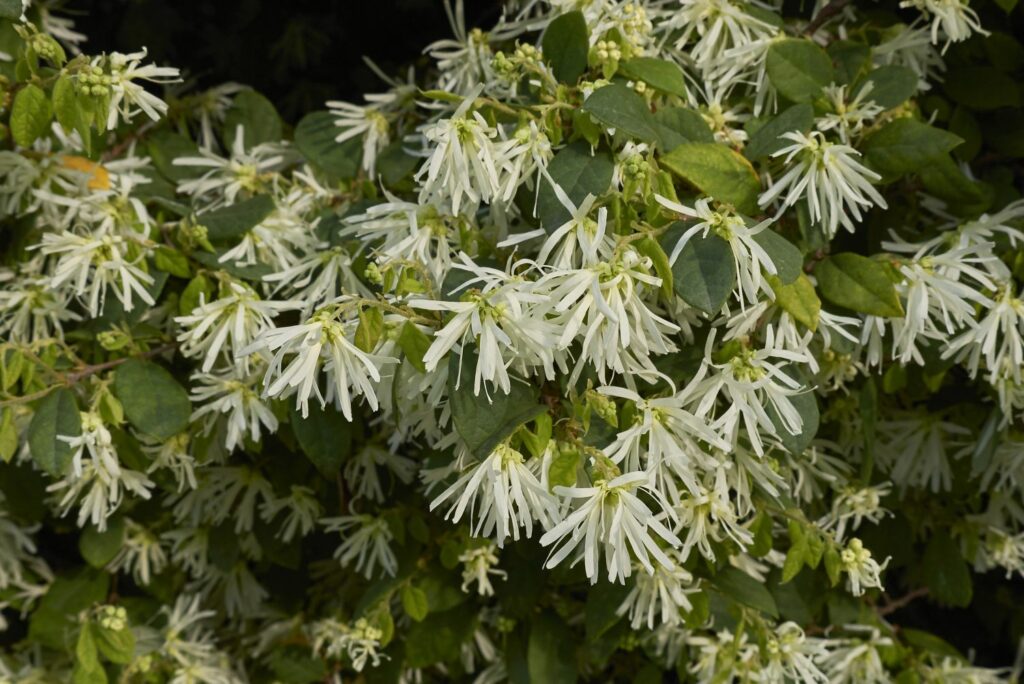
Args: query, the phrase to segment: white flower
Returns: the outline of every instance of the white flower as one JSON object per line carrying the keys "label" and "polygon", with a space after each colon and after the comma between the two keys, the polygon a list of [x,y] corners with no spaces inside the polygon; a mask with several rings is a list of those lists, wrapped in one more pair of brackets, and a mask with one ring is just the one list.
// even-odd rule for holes
{"label": "white flower", "polygon": [[500,548],[508,537],[519,541],[521,526],[525,531],[525,537],[531,537],[535,520],[547,530],[558,517],[557,503],[527,465],[521,453],[502,443],[486,458],[472,467],[431,502],[429,509],[433,510],[459,493],[458,497],[450,506],[445,516],[457,524],[468,509],[476,521],[470,525],[473,536],[491,537],[495,533],[495,541]]}
{"label": "white flower", "polygon": [[[601,383],[607,382],[607,371],[623,374],[627,384],[633,381],[633,375],[651,380],[658,374],[650,358],[651,354],[665,354],[676,350],[675,343],[667,336],[678,331],[678,326],[654,312],[644,300],[647,294],[657,292],[662,280],[651,274],[652,263],[632,249],[628,249],[612,262],[602,262],[589,268],[551,272],[538,281],[534,291],[549,298],[554,305],[552,322],[563,329],[557,343],[560,349],[566,349],[577,340],[581,341],[580,360],[589,363],[595,368]],[[573,382],[582,373],[585,363],[577,363],[571,375]]]}
{"label": "white flower", "polygon": [[[330,402],[340,409],[347,420],[352,421],[352,400],[354,396],[363,396],[374,411],[379,407],[374,384],[380,382],[382,365],[398,362],[395,358],[364,353],[352,342],[358,322],[352,314],[355,308],[343,306],[348,302],[342,297],[335,303],[322,308],[303,324],[270,329],[264,332],[245,352],[274,352],[264,378],[264,397],[286,397],[296,394],[295,406],[302,409],[303,418],[307,416],[309,399],[314,393],[323,408]],[[321,371],[325,374],[327,389],[322,393],[318,381]],[[286,366],[284,360],[292,357]]]}
{"label": "white flower", "polygon": [[976,563],[982,571],[997,568],[1004,570],[1006,578],[1010,579],[1015,573],[1024,577],[1024,532],[1012,534],[990,526],[985,532],[980,549],[979,558]]}
{"label": "white flower", "polygon": [[285,511],[285,516],[280,525],[277,535],[284,543],[289,543],[298,533],[300,537],[304,537],[311,532],[321,511],[321,507],[313,490],[309,487],[298,485],[292,485],[288,496],[272,499],[264,502],[260,511],[262,519],[267,522],[272,521],[280,512]]}
{"label": "white flower", "polygon": [[965,363],[972,377],[976,377],[982,357],[987,368],[993,371],[1008,368],[1014,381],[1021,382],[1024,365],[1024,300],[1016,296],[1012,283],[1002,286],[984,316],[976,326],[969,327],[949,342],[943,353],[943,358],[952,358]]}
{"label": "white flower", "polygon": [[475,546],[460,554],[459,561],[464,565],[462,573],[463,579],[461,587],[463,592],[468,592],[473,582],[477,582],[477,595],[482,596],[491,596],[495,593],[489,576],[493,575],[505,579],[508,573],[496,567],[499,561],[494,543],[487,543],[481,546]]}
{"label": "white flower", "polygon": [[889,471],[889,477],[902,489],[909,487],[929,488],[933,492],[948,491],[952,484],[952,471],[948,453],[951,449],[956,450],[953,455],[956,459],[974,448],[969,438],[971,431],[962,426],[943,419],[941,415],[923,415],[910,414],[879,422],[878,464]]}
{"label": "white flower", "polygon": [[880,636],[878,628],[855,625],[849,625],[844,628],[849,631],[867,632],[866,638],[857,638],[843,639],[830,647],[829,653],[818,661],[832,684],[889,684],[892,680],[882,660],[879,650],[892,648],[893,643],[890,638]]}
{"label": "white flower", "polygon": [[781,135],[794,143],[774,153],[773,157],[785,156],[785,164],[793,164],[784,175],[759,197],[759,205],[765,208],[785,193],[782,209],[793,205],[802,198],[807,198],[811,221],[821,222],[827,238],[833,238],[840,225],[853,233],[855,229],[854,221],[862,220],[862,210],[876,205],[887,209],[887,203],[870,182],[879,180],[880,176],[855,160],[859,153],[848,145],[828,142],[820,132],[813,131],[808,135],[794,131]]}
{"label": "white flower", "polygon": [[259,381],[257,373],[239,377],[233,368],[228,370],[209,373],[196,373],[192,375],[193,386],[190,393],[191,402],[198,405],[190,417],[191,422],[205,421],[204,433],[208,434],[214,429],[217,419],[223,416],[226,420],[225,449],[230,453],[247,438],[254,443],[259,442],[261,437],[261,426],[270,433],[277,432],[278,420],[269,407],[262,400],[256,386]]}
{"label": "white flower", "polygon": [[257,468],[246,465],[206,467],[200,472],[198,488],[185,492],[174,506],[174,516],[180,522],[187,520],[196,525],[203,522],[216,526],[230,520],[234,521],[233,529],[238,534],[252,531],[261,502],[266,503],[274,498],[273,487]]}
{"label": "white flower", "polygon": [[[656,490],[650,489],[650,477],[644,472],[632,472],[608,479],[597,479],[591,487],[555,487],[556,495],[583,500],[573,511],[541,537],[541,545],[553,547],[545,566],[549,568],[555,567],[575,552],[574,565],[582,559],[587,577],[595,584],[600,574],[600,561],[603,554],[609,582],[623,581],[632,574],[632,554],[647,573],[655,572],[655,564],[668,568],[674,567],[674,563],[659,546],[658,538],[677,548],[681,541],[658,519],[664,517],[666,504]],[[658,515],[636,494],[644,491],[663,510]]]}
{"label": "white flower", "polygon": [[393,541],[393,535],[386,521],[382,518],[366,514],[344,516],[329,518],[322,518],[319,522],[325,526],[327,532],[340,532],[344,540],[334,553],[334,557],[339,560],[343,567],[354,563],[354,569],[369,579],[373,579],[378,568],[384,573],[393,577],[398,571],[398,561],[389,544]]}
{"label": "white flower", "polygon": [[543,366],[545,378],[554,378],[554,352],[557,328],[544,318],[544,309],[537,307],[547,301],[544,296],[529,292],[529,285],[520,278],[510,277],[499,271],[477,267],[464,253],[457,267],[477,274],[484,282],[484,288],[471,290],[459,301],[411,300],[409,306],[420,309],[453,312],[454,316],[435,335],[435,339],[422,359],[428,372],[435,370],[457,344],[466,355],[468,339],[476,342],[477,360],[474,378],[474,394],[478,395],[488,382],[506,394],[511,391],[511,382],[507,369],[513,364],[526,374],[535,366]]}
{"label": "white flower", "polygon": [[137,297],[151,306],[156,302],[146,288],[154,283],[154,278],[138,265],[144,263],[145,250],[139,249],[137,244],[117,235],[84,236],[69,232],[44,234],[40,246],[43,255],[59,255],[50,280],[50,286],[56,290],[68,289],[81,299],[92,317],[98,317],[103,311],[108,290],[112,290],[126,311],[132,311]]}
{"label": "white flower", "polygon": [[858,488],[851,485],[838,492],[832,502],[831,511],[817,523],[823,530],[833,530],[837,540],[843,540],[848,526],[850,531],[856,531],[865,520],[875,524],[890,513],[881,504],[881,500],[891,492],[891,486],[888,482],[877,485]]}
{"label": "white flower", "polygon": [[677,518],[676,531],[681,533],[685,528],[686,536],[679,554],[681,558],[688,558],[691,550],[696,546],[705,558],[714,561],[715,554],[710,544],[710,540],[721,541],[729,537],[742,548],[752,543],[753,535],[739,522],[739,515],[730,495],[725,466],[720,466],[712,473],[706,475],[694,494],[685,495],[675,508]]}
{"label": "white flower", "polygon": [[[658,30],[673,35],[676,49],[683,50],[689,46],[687,51],[693,63],[705,69],[720,65],[723,57],[728,50],[749,45],[758,40],[771,37],[778,32],[779,28],[746,11],[745,3],[732,0],[679,0],[678,7],[659,24]],[[759,2],[752,2],[754,6],[765,7]]]}
{"label": "white flower", "polygon": [[931,15],[931,40],[933,44],[938,44],[941,34],[946,40],[944,51],[950,43],[964,41],[976,32],[986,36],[990,33],[983,29],[977,14],[969,5],[969,0],[903,0],[899,7],[914,7],[926,15]]}
{"label": "white flower", "polygon": [[847,574],[848,586],[853,595],[861,596],[867,588],[882,588],[880,573],[888,563],[888,559],[881,564],[874,560],[870,551],[864,547],[860,539],[855,537],[850,539],[845,549],[840,552],[841,569]]}
{"label": "white flower", "polygon": [[288,267],[263,277],[264,282],[274,284],[274,294],[285,290],[289,295],[287,299],[303,303],[302,315],[307,316],[324,304],[337,298],[345,292],[369,296],[370,292],[358,278],[353,269],[353,257],[342,247],[326,248],[326,244],[317,244],[310,252]]}
{"label": "white flower", "polygon": [[10,272],[0,271],[0,336],[17,343],[33,342],[53,337],[63,339],[65,322],[82,320],[79,315],[69,310],[67,296],[61,291],[50,288],[50,279],[42,276],[16,276],[10,279],[4,278]]}
{"label": "white flower", "polygon": [[176,166],[194,167],[207,170],[199,178],[178,183],[178,191],[205,201],[208,209],[231,204],[259,193],[275,189],[280,181],[277,171],[284,165],[286,158],[281,144],[271,143],[260,144],[249,149],[245,147],[244,128],[239,124],[233,140],[230,158],[221,157],[208,148],[200,149],[197,157],[176,157],[172,163]]}
{"label": "white flower", "polygon": [[219,298],[209,303],[203,302],[189,314],[176,317],[175,322],[184,329],[178,336],[182,354],[187,357],[203,357],[202,372],[209,373],[216,363],[224,357],[244,370],[248,368],[247,351],[260,334],[273,326],[273,318],[278,312],[297,307],[289,302],[274,302],[261,300],[255,291],[240,282],[228,281]]}
{"label": "white flower", "polygon": [[189,445],[190,439],[188,433],[182,433],[162,442],[154,444],[142,443],[143,450],[150,459],[150,464],[147,470],[147,474],[164,469],[168,470],[176,480],[179,492],[187,486],[192,489],[198,487],[194,471],[195,465],[195,459],[189,452]]}
{"label": "white flower", "polygon": [[[304,255],[315,251],[320,244],[311,227],[296,214],[284,207],[278,207],[266,218],[244,234],[238,244],[222,253],[218,259],[218,263],[245,266],[263,263],[278,271],[291,268],[298,264]],[[199,213],[196,220],[201,223],[204,215]]]}
{"label": "white flower", "polygon": [[865,124],[883,112],[884,108],[868,98],[875,84],[868,80],[855,94],[852,99],[848,99],[847,86],[831,84],[824,89],[825,96],[829,99],[833,111],[826,113],[815,121],[816,128],[820,131],[836,130],[844,144],[849,144],[851,135],[858,135],[863,131]]}
{"label": "white flower", "polygon": [[[713,425],[728,442],[735,443],[741,426],[758,456],[764,453],[764,447],[761,433],[776,435],[779,429],[767,410],[769,406],[774,409],[783,429],[794,435],[801,433],[803,420],[790,398],[805,391],[799,382],[782,370],[779,361],[805,362],[805,354],[781,349],[772,326],[766,326],[764,347],[760,349],[741,348],[728,360],[721,363],[706,361],[714,370],[701,384],[696,393],[703,396],[695,411],[696,416],[717,415]],[[721,394],[727,407],[720,414],[715,410]],[[710,334],[704,356],[709,357],[714,335]]]}
{"label": "white flower", "polygon": [[364,669],[368,661],[376,668],[382,659],[387,659],[388,655],[377,652],[382,647],[383,631],[373,626],[364,618],[360,618],[351,626],[336,619],[328,618],[311,623],[310,631],[313,642],[312,649],[314,653],[329,659],[340,659],[344,656],[352,662],[352,668],[359,673]]}
{"label": "white flower", "polygon": [[[607,232],[607,208],[601,207],[598,212],[596,221],[589,217],[596,201],[595,197],[589,194],[576,206],[561,187],[547,173],[545,169],[541,171],[550,184],[559,202],[569,214],[569,219],[552,231],[543,244],[537,258],[537,262],[558,269],[568,269],[592,266],[612,258],[614,245],[614,240]],[[534,233],[528,233],[515,239],[521,239]]]}
{"label": "white flower", "polygon": [[164,570],[168,561],[167,556],[160,542],[160,538],[138,523],[130,519],[125,520],[126,531],[123,543],[120,550],[107,567],[109,571],[126,571],[131,573],[137,584],[148,585],[153,575],[158,575]]}
{"label": "white flower", "polygon": [[417,462],[411,459],[391,452],[375,444],[368,444],[354,455],[344,466],[343,477],[351,492],[353,500],[364,498],[377,502],[385,502],[385,496],[379,473],[380,466],[386,468],[401,482],[408,483],[412,480],[417,470]]}
{"label": "white flower", "polygon": [[760,292],[765,286],[761,271],[773,275],[777,274],[777,269],[771,257],[754,237],[768,228],[774,220],[765,220],[749,228],[743,218],[726,208],[721,208],[712,212],[710,198],[697,199],[693,209],[656,194],[655,199],[662,206],[685,217],[698,219],[697,223],[687,228],[677,241],[669,257],[670,263],[674,264],[687,243],[699,233],[705,238],[712,232],[727,242],[732,252],[739,285],[737,291],[742,309],[746,302],[756,303]]}
{"label": "white flower", "polygon": [[686,557],[671,549],[666,553],[675,559],[674,567],[656,566],[653,575],[638,571],[632,588],[616,611],[618,615],[624,615],[628,613],[633,630],[640,629],[644,626],[652,630],[661,625],[676,626],[681,625],[685,613],[693,609],[687,595],[699,591],[695,584],[693,575],[681,566]]}
{"label": "white flower", "polygon": [[426,126],[422,132],[427,143],[433,146],[432,152],[415,177],[422,184],[419,200],[422,205],[434,198],[450,199],[453,213],[457,214],[467,201],[471,210],[482,202],[489,202],[502,191],[498,172],[505,162],[505,157],[515,143],[499,141],[497,131],[477,112],[469,112],[475,101],[475,94],[466,98],[450,118],[439,120]]}
{"label": "white flower", "polygon": [[896,24],[886,32],[888,39],[873,48],[872,54],[877,63],[904,66],[911,69],[918,77],[917,89],[922,92],[932,89],[931,81],[940,81],[945,70],[945,65],[938,51],[932,44],[928,29],[900,24]]}
{"label": "white flower", "polygon": [[[116,128],[119,116],[124,121],[129,123],[140,110],[155,122],[167,112],[167,104],[133,81],[140,80],[165,84],[180,81],[178,68],[151,65],[141,65],[148,52],[144,49],[138,52],[125,54],[115,52],[108,55],[94,58],[92,62],[92,71],[80,74],[77,79],[80,88],[90,83],[94,96],[98,87],[109,92],[109,105],[105,123],[107,130]],[[93,82],[89,77],[99,77],[99,82]]]}
{"label": "white flower", "polygon": [[391,95],[366,95],[367,104],[362,106],[340,101],[328,101],[326,104],[335,118],[334,125],[344,130],[335,137],[335,142],[342,143],[358,136],[362,136],[362,168],[371,178],[376,176],[376,164],[378,155],[390,142],[390,124],[388,118],[381,110],[381,104],[389,104],[392,100]]}
{"label": "white flower", "polygon": [[767,655],[763,668],[759,674],[758,680],[765,683],[788,681],[802,682],[806,684],[825,683],[829,681],[816,664],[827,652],[824,639],[808,638],[800,627],[795,622],[786,622],[776,627],[774,635],[769,636],[764,649]]}

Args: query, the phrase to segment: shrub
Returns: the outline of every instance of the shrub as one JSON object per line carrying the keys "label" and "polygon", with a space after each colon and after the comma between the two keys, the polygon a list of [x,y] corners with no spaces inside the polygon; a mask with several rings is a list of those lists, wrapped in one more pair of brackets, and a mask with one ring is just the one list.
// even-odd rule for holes
{"label": "shrub", "polygon": [[1024,49],[1011,35],[986,31],[1019,15],[1012,1],[819,2],[812,10],[736,0],[520,0],[487,32],[463,25],[461,1],[449,9],[456,37],[429,45],[433,70],[390,79],[362,104],[330,102],[289,129],[263,95],[234,84],[192,93],[173,67],[152,65],[141,52],[89,55],[69,22],[40,5],[0,0],[3,247],[0,344],[0,682],[638,681],[889,682],[1004,680],[1021,627],[1024,320],[1024,203],[1019,199]]}

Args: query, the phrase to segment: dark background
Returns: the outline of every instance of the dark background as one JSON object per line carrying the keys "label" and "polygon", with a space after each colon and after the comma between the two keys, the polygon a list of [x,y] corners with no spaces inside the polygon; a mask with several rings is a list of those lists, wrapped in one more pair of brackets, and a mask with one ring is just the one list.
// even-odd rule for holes
{"label": "dark background", "polygon": [[[426,64],[422,49],[432,42],[453,35],[441,0],[69,0],[59,14],[75,18],[76,28],[88,35],[87,51],[133,51],[144,45],[155,62],[177,67],[206,87],[232,80],[256,88],[276,104],[283,116],[293,124],[304,113],[322,107],[325,100],[340,99],[359,102],[363,92],[377,92],[386,88],[362,61],[364,55],[371,58],[389,74],[404,74],[408,64]],[[499,0],[465,0],[467,26],[490,27],[501,14]]]}

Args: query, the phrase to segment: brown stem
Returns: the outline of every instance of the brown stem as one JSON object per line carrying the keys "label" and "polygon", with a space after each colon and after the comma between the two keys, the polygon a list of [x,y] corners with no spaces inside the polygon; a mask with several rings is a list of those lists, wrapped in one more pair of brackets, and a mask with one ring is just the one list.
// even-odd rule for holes
{"label": "brown stem", "polygon": [[116,367],[132,359],[147,359],[177,348],[177,344],[171,343],[150,350],[135,356],[125,357],[94,365],[86,365],[72,372],[63,375],[59,383],[30,394],[6,400],[0,402],[0,408],[30,402],[44,397],[58,387],[70,387],[88,377]]}
{"label": "brown stem", "polygon": [[845,6],[849,4],[851,0],[832,0],[818,12],[804,30],[804,35],[812,35],[828,21],[843,10]]}
{"label": "brown stem", "polygon": [[899,598],[888,601],[886,604],[876,609],[876,613],[880,616],[886,616],[906,606],[917,599],[927,596],[930,590],[926,587],[920,587]]}

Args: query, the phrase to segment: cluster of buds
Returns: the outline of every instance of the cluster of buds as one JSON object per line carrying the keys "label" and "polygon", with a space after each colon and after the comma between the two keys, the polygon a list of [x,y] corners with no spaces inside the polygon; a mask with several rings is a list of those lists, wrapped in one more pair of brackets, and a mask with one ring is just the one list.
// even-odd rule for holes
{"label": "cluster of buds", "polygon": [[111,75],[105,74],[101,67],[92,65],[85,68],[78,73],[76,81],[79,93],[84,96],[88,96],[101,97],[109,94],[112,81]]}

